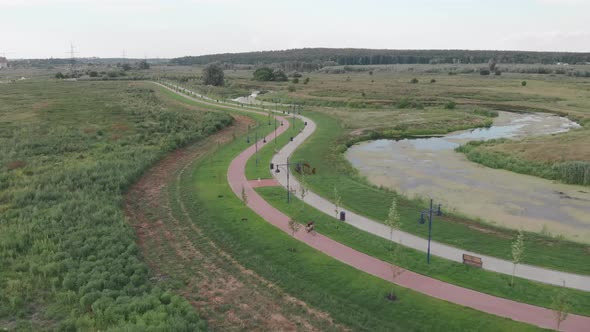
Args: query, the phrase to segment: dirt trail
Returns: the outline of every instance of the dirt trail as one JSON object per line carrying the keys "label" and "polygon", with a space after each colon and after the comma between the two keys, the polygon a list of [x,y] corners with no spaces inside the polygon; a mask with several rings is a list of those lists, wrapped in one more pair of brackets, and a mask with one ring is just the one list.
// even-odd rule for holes
{"label": "dirt trail", "polygon": [[[342,330],[343,326],[336,326],[328,314],[311,309],[303,302],[285,293],[279,288],[255,273],[242,266],[207,237],[198,227],[198,220],[193,220],[185,210],[178,188],[175,184],[194,161],[204,158],[219,145],[225,144],[246,131],[248,126],[254,124],[250,118],[236,115],[233,125],[201,141],[174,152],[163,159],[142,176],[125,197],[124,208],[130,222],[135,229],[140,247],[144,258],[151,268],[154,282],[169,286],[189,300],[203,318],[207,320],[211,328],[219,330],[273,330],[290,331],[303,330],[307,331]],[[174,213],[171,206],[181,207]]]}

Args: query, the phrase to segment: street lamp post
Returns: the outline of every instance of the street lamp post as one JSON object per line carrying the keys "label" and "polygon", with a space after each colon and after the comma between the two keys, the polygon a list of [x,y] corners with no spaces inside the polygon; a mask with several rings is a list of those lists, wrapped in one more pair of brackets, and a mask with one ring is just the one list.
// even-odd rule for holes
{"label": "street lamp post", "polygon": [[[284,167],[282,168],[286,171],[287,177],[287,203],[290,203],[290,177],[289,166],[291,165],[300,164],[298,163],[289,163],[288,157],[285,164],[274,164],[275,169],[275,173],[280,173],[280,172],[279,168]],[[270,166],[272,170],[273,165],[272,162]]]}
{"label": "street lamp post", "polygon": [[428,216],[427,216],[429,224],[428,225],[428,236],[427,257],[427,264],[431,263],[430,262],[431,239],[432,235],[432,229],[433,213],[436,213],[437,216],[441,216],[442,214],[441,208],[441,204],[438,204],[438,207],[436,211],[433,209],[433,201],[431,198],[430,203],[430,209],[421,211],[419,222],[420,224],[424,224],[425,222],[425,216],[424,218],[425,213],[428,213]]}
{"label": "street lamp post", "polygon": [[258,129],[256,129],[255,132],[255,141],[256,157],[256,166],[258,166],[258,160],[259,162],[258,153],[258,139],[257,132],[258,134]]}
{"label": "street lamp post", "polygon": [[274,119],[274,132],[275,136],[274,140],[275,146],[277,142],[277,120],[275,116]]}

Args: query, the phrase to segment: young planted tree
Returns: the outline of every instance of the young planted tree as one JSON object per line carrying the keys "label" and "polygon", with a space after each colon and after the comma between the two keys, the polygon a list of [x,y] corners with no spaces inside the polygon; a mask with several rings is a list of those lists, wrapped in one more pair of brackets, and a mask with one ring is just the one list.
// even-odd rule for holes
{"label": "young planted tree", "polygon": [[569,309],[569,304],[567,300],[567,294],[565,286],[565,281],[561,290],[555,295],[553,304],[556,321],[557,328],[555,329],[559,330],[561,323],[567,318]]}
{"label": "young planted tree", "polygon": [[522,228],[519,231],[517,236],[515,240],[512,244],[512,253],[513,271],[511,281],[511,286],[514,286],[514,280],[516,265],[522,262],[525,247],[524,246],[524,234]]}
{"label": "young planted tree", "polygon": [[[301,224],[293,217],[289,219],[288,226],[291,232],[291,234],[294,238],[296,232],[301,228]],[[296,250],[295,247],[288,249],[293,252]]]}
{"label": "young planted tree", "polygon": [[242,185],[241,195],[242,199],[244,205],[247,205],[248,201],[247,193],[246,192],[244,186]]}
{"label": "young planted tree", "polygon": [[334,187],[334,206],[335,210],[336,218],[338,218],[340,210],[342,203],[342,199],[336,187]]}
{"label": "young planted tree", "polygon": [[[401,228],[401,220],[398,209],[397,199],[394,197],[391,204],[385,224],[389,227],[390,231],[390,255],[392,275],[392,279],[394,280],[405,271],[397,263],[400,261],[402,252],[401,251],[401,244],[394,244],[393,236],[395,231],[399,231]],[[393,301],[397,298],[394,292],[394,287],[392,283],[392,288],[390,293],[387,296],[388,299]],[[401,237],[399,242],[401,243]]]}
{"label": "young planted tree", "polygon": [[309,186],[308,186],[305,174],[302,171],[302,176],[300,182],[300,188],[301,206],[302,210],[304,207],[304,201],[305,197],[309,191]]}
{"label": "young planted tree", "polygon": [[300,229],[301,225],[296,219],[292,217],[289,221],[288,224],[288,226],[291,231],[292,236],[294,237],[295,233]]}

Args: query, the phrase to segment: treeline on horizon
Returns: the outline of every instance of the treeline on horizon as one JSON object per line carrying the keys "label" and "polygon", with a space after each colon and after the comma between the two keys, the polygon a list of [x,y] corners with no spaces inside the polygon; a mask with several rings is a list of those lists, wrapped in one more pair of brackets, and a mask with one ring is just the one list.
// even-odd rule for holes
{"label": "treeline on horizon", "polygon": [[395,50],[373,49],[346,49],[324,48],[305,48],[289,50],[215,54],[199,56],[189,56],[171,59],[171,63],[181,65],[194,65],[218,62],[232,64],[243,64],[252,65],[298,63],[299,70],[315,70],[325,66],[346,65],[377,65],[400,64],[480,64],[487,63],[493,58],[499,63],[530,64],[554,64],[559,62],[571,64],[583,64],[590,63],[590,53],[550,52],[506,51],[440,50]]}

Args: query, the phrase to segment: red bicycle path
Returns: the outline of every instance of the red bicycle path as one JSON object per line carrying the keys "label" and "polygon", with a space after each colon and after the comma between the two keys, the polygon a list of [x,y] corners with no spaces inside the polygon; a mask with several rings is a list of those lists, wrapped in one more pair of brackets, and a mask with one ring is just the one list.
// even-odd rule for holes
{"label": "red bicycle path", "polygon": [[[454,285],[407,270],[393,280],[390,264],[353,249],[318,233],[310,234],[305,229],[301,229],[293,236],[298,240],[321,252],[357,269],[401,286],[435,298],[484,312],[541,327],[551,329],[556,329],[556,315],[555,311],[490,295]],[[291,231],[288,226],[290,218],[264,200],[254,189],[252,185],[253,181],[247,180],[245,173],[246,163],[256,152],[256,148],[253,144],[233,159],[229,167],[227,175],[228,181],[233,192],[241,199],[243,188],[248,198],[247,206],[269,223],[290,235]],[[590,332],[590,317],[570,314],[561,324],[559,330],[577,332]],[[283,117],[276,116],[287,125],[277,128],[277,136],[289,129],[289,121]],[[274,132],[265,137],[267,142],[274,138]],[[257,144],[264,144],[262,138]]]}

